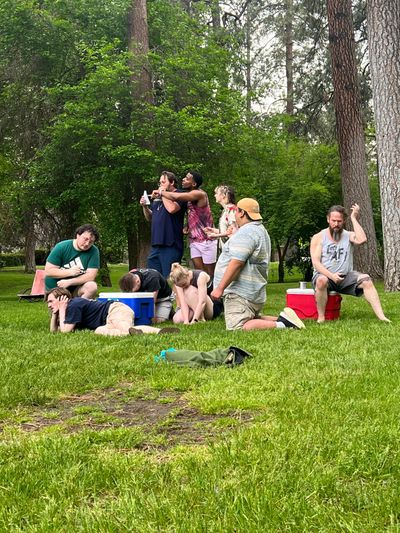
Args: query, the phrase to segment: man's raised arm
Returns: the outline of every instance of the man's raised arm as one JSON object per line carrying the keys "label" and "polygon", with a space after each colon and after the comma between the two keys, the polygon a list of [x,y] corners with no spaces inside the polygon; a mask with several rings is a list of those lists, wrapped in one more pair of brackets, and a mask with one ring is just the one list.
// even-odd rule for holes
{"label": "man's raised arm", "polygon": [[351,213],[350,217],[352,222],[353,228],[353,232],[350,232],[350,241],[354,244],[361,245],[367,242],[367,237],[365,233],[358,220],[360,209],[359,205],[355,203],[351,208]]}

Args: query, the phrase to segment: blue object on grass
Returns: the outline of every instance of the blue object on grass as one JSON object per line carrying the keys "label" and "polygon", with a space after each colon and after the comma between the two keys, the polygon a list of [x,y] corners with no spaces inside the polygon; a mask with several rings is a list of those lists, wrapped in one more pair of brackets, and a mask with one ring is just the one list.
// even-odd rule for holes
{"label": "blue object on grass", "polygon": [[154,361],[158,363],[159,362],[163,360],[165,361],[166,359],[166,353],[169,352],[174,352],[177,350],[173,348],[170,348],[166,350],[161,350],[159,355],[154,356]]}

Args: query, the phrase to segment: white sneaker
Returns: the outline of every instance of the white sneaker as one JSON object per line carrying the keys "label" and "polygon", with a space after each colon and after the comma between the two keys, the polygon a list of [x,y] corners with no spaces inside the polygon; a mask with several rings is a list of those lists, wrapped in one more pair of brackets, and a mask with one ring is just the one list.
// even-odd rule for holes
{"label": "white sneaker", "polygon": [[277,322],[283,323],[287,328],[291,328],[300,329],[305,328],[305,325],[297,315],[294,310],[288,307],[285,307],[278,317]]}

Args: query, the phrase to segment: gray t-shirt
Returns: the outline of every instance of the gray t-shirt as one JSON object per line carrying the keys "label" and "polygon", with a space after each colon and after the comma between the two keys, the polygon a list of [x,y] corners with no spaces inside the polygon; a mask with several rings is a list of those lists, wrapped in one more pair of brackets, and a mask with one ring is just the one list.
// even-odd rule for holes
{"label": "gray t-shirt", "polygon": [[224,292],[225,295],[231,293],[236,294],[254,303],[264,304],[266,300],[266,287],[271,249],[271,245],[269,236],[261,221],[255,221],[244,225],[235,233],[230,238],[224,245],[216,266],[214,277],[214,287],[218,286],[229,263],[233,258],[244,262],[246,262],[237,279],[231,282]]}
{"label": "gray t-shirt", "polygon": [[321,262],[323,266],[333,273],[339,273],[346,274],[353,270],[353,246],[350,240],[350,233],[346,230],[343,231],[340,241],[334,242],[328,237],[328,229],[323,230],[321,248]]}

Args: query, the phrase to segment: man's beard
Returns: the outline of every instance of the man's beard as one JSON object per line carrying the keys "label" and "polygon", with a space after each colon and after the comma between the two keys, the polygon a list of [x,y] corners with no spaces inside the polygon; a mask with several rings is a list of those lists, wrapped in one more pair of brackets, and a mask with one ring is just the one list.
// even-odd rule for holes
{"label": "man's beard", "polygon": [[335,229],[329,228],[331,236],[335,242],[341,241],[340,240],[343,232],[343,228],[339,229]]}

